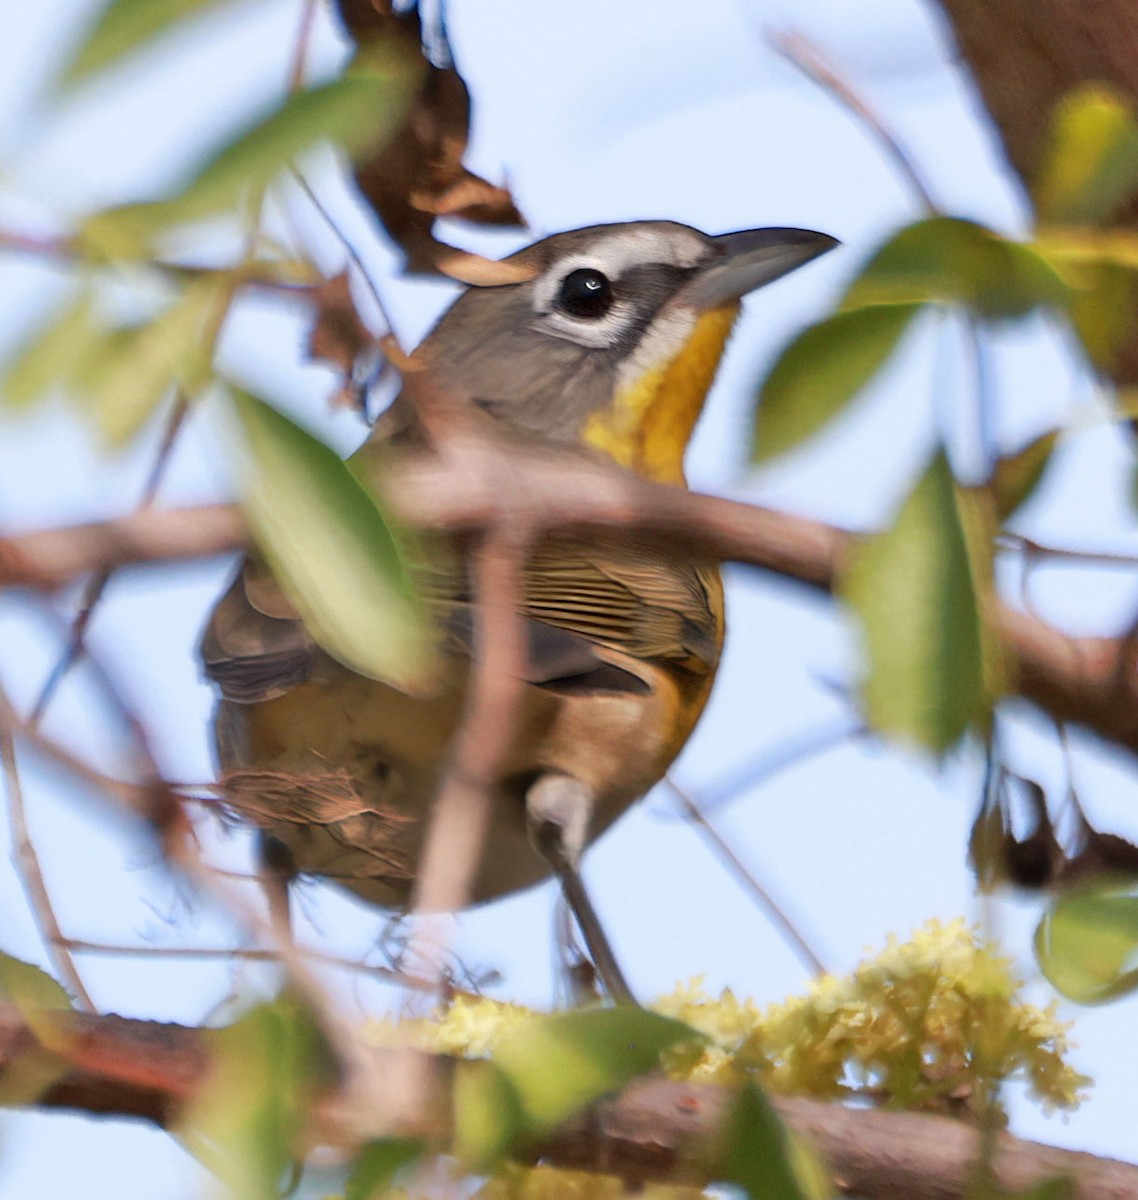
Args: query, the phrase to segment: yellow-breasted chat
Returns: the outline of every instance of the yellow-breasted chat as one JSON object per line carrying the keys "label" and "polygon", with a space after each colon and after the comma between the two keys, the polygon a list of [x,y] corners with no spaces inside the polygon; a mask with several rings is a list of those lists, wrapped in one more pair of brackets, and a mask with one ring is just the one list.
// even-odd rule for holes
{"label": "yellow-breasted chat", "polygon": [[[463,398],[513,437],[605,457],[649,479],[684,486],[683,458],[745,295],[833,248],[835,239],[808,230],[768,228],[710,236],[678,223],[645,221],[589,227],[550,236],[510,256],[525,281],[466,290],[445,313],[414,355],[438,389]],[[630,995],[577,874],[581,852],[661,778],[696,726],[714,681],[724,637],[723,588],[716,563],[673,558],[630,537],[600,545],[553,535],[533,547],[521,581],[528,659],[509,758],[503,765],[471,900],[484,902],[557,874],[609,991],[620,999]],[[201,648],[206,672],[220,690],[215,733],[228,806],[260,827],[267,855],[279,871],[326,876],[379,906],[407,905],[430,808],[463,707],[471,653],[471,589],[459,555],[423,565],[423,584],[441,615],[446,651],[441,681],[429,695],[413,695],[353,672],[321,651],[261,561],[250,555],[212,614]],[[413,395],[405,389],[380,419],[359,454],[389,461],[424,441]]]}

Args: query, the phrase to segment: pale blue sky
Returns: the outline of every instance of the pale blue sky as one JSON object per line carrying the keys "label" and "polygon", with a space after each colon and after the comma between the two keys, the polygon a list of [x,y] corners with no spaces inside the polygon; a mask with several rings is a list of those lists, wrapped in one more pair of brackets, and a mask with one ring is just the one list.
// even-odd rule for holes
{"label": "pale blue sky", "polygon": [[[759,474],[746,470],[747,417],[756,379],[779,345],[827,304],[880,237],[918,213],[912,198],[852,118],[770,52],[764,30],[798,28],[814,36],[909,145],[945,208],[1016,231],[1023,209],[927,4],[917,0],[705,0],[588,0],[558,7],[517,0],[450,0],[453,45],[477,101],[473,168],[508,180],[537,233],[603,220],[669,216],[714,231],[765,224],[813,226],[841,237],[846,248],[750,300],[689,462],[694,484],[868,528],[902,492],[941,423],[964,451],[972,438],[970,378],[952,325],[927,323],[853,415],[806,452]],[[53,112],[38,103],[35,90],[92,3],[13,8],[0,39],[0,224],[24,227],[138,195],[153,179],[188,165],[251,105],[280,93],[299,4],[248,0]],[[963,857],[978,783],[978,763],[959,755],[939,774],[922,761],[871,745],[844,745],[797,766],[721,812],[723,829],[836,970],[851,966],[864,950],[933,916],[978,915]],[[765,1002],[804,986],[805,971],[660,793],[649,798],[589,854],[586,871],[635,990],[647,997],[695,974]],[[696,794],[760,752],[842,716],[832,685],[849,683],[857,662],[849,629],[831,605],[790,586],[732,569],[728,655],[711,707],[675,773]],[[1089,383],[1041,321],[1003,332],[994,349],[1001,443],[1012,447],[1060,419],[1075,425],[1047,493],[1022,516],[1023,529],[1044,540],[1136,551],[1138,538],[1126,501],[1129,451],[1099,415]],[[154,866],[152,851],[43,765],[28,764],[34,830],[65,929],[82,938],[197,945],[226,938],[224,920],[194,904]],[[198,680],[192,646],[227,564],[124,575],[96,621],[93,638],[154,730],[161,762],[179,779],[207,777],[209,692]],[[0,1200],[35,1194],[89,1200],[174,1200],[203,1190],[191,1162],[167,1137],[124,1123],[0,1116]],[[125,510],[137,495],[153,445],[108,459],[62,407],[0,428],[0,525],[19,529]],[[1017,1104],[1013,1129],[1046,1141],[1133,1156],[1133,1081],[1138,1073],[1132,1002],[1078,1014],[1079,1063],[1099,1080],[1090,1103],[1067,1122]],[[303,363],[300,314],[266,303],[246,305],[225,339],[227,363],[346,447],[357,434],[348,417],[325,420],[329,375]],[[496,994],[544,1005],[551,997],[550,887],[463,916],[458,941],[466,962],[500,969]],[[112,1011],[197,1022],[227,993],[233,972],[218,965],[86,958],[80,963],[97,1001]],[[1138,588],[1130,576],[1041,571],[1033,591],[1043,612],[1078,632],[1111,632],[1131,616]],[[328,201],[380,280],[402,336],[414,341],[453,292],[446,285],[387,278],[393,260],[342,189],[328,182]],[[5,258],[0,280],[0,352],[14,343],[65,287],[66,273],[26,259]],[[52,659],[41,622],[9,597],[0,601],[0,671],[17,697],[31,696]],[[227,495],[228,481],[206,423],[196,420],[178,449],[164,497],[171,504]],[[1088,809],[1134,832],[1134,766],[1117,754],[1079,752],[1079,780]],[[303,899],[313,938],[350,955],[373,943],[381,918],[316,886]],[[51,731],[109,762],[117,747],[78,684],[52,709]],[[1048,727],[1024,714],[1011,723],[1014,762],[1054,787],[1063,776]],[[43,961],[17,882],[1,870],[2,949]],[[999,930],[1029,972],[1034,905],[1006,901],[995,908]],[[340,251],[295,195],[287,205],[332,269]],[[214,838],[218,857],[240,863],[247,847],[242,837]],[[453,231],[478,248],[510,249],[517,239]],[[348,982],[365,1011],[387,1002],[388,992]],[[325,24],[316,58],[330,70],[341,50]]]}

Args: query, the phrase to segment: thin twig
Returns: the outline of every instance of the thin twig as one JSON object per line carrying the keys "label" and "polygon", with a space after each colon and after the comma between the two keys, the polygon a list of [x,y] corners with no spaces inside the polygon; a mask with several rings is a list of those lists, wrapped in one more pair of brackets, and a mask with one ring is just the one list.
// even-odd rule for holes
{"label": "thin twig", "polygon": [[318,6],[317,0],[302,0],[300,21],[294,44],[288,75],[288,89],[290,93],[298,91],[303,86],[306,63],[313,33]]}
{"label": "thin twig", "polygon": [[[305,282],[281,275],[281,264],[270,262],[258,264],[244,263],[212,266],[177,262],[159,259],[139,259],[133,265],[155,271],[173,281],[188,282],[206,277],[224,274],[235,276],[240,286],[289,295],[302,295],[313,290],[318,281]],[[40,237],[0,228],[0,251],[23,253],[77,267],[89,266],[97,269],[106,265],[102,259],[85,260],[82,244],[67,237]],[[262,269],[253,270],[255,264]]]}
{"label": "thin twig", "polygon": [[460,725],[454,738],[450,761],[435,801],[417,875],[413,911],[418,917],[453,912],[465,907],[471,897],[488,826],[493,790],[512,746],[525,669],[526,645],[519,612],[521,608],[520,583],[529,538],[512,527],[490,533],[472,557],[472,573],[477,606],[472,670]]}
{"label": "thin twig", "polygon": [[996,542],[998,549],[1022,553],[1028,558],[1054,560],[1056,565],[1085,566],[1132,569],[1138,567],[1138,555],[1119,552],[1077,549],[1069,547],[1059,547],[1041,543],[1021,534],[1003,530],[997,535]]}
{"label": "thin twig", "polygon": [[349,260],[356,269],[374,303],[387,331],[386,335],[398,350],[401,356],[405,354],[397,339],[394,325],[377,283],[363,261],[362,255],[328,210],[304,175],[296,167],[291,172],[295,181],[307,199],[341,244]]}
{"label": "thin twig", "polygon": [[679,801],[689,819],[710,844],[718,855],[779,931],[805,966],[816,975],[826,975],[827,969],[821,959],[787,914],[742,862],[721,834],[716,830],[696,803],[672,778],[666,777],[664,781]]}
{"label": "thin twig", "polygon": [[913,159],[868,103],[859,95],[829,62],[816,44],[800,31],[775,31],[768,34],[768,39],[773,48],[852,114],[877,141],[903,177],[929,217],[939,215],[941,210]]}
{"label": "thin twig", "polygon": [[[55,693],[82,655],[87,630],[114,572],[114,567],[106,566],[97,571],[88,582],[70,629],[66,648],[51,671],[35,701],[28,719],[33,728],[39,725]],[[146,511],[152,507],[188,412],[186,401],[179,397],[166,424],[162,440],[144,486],[136,511]]]}
{"label": "thin twig", "polygon": [[[251,962],[282,963],[283,957],[279,950],[272,948],[183,946],[153,946],[110,943],[72,938],[61,938],[60,945],[74,953],[111,956],[203,960],[237,960]],[[331,954],[308,946],[296,945],[297,953],[304,958],[332,967],[425,993],[436,993],[437,980],[400,971],[394,968]],[[453,994],[460,994],[475,1000],[476,993],[453,989]],[[230,877],[211,868],[211,873],[226,877]]]}
{"label": "thin twig", "polygon": [[39,858],[30,836],[14,739],[7,725],[7,718],[13,710],[6,693],[0,684],[0,765],[3,771],[8,802],[7,806],[17,872],[42,941],[58,975],[82,1009],[93,1013],[97,1010],[70,953],[64,944],[61,929],[51,901]]}

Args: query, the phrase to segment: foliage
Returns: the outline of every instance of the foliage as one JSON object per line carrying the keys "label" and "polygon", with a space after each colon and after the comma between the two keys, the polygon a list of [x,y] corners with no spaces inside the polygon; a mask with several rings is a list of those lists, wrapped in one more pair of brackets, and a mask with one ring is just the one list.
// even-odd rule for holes
{"label": "foliage", "polygon": [[1035,949],[1041,967],[1052,984],[1066,996],[1083,1004],[1103,1003],[1131,993],[1138,988],[1138,897],[1132,880],[1125,883],[1108,878],[1103,883],[1074,891],[1057,899],[1048,909],[1036,930]]}
{"label": "foliage", "polygon": [[[1054,1004],[1042,1009],[1023,1001],[1010,961],[982,942],[960,918],[947,924],[930,920],[906,942],[891,938],[884,950],[860,963],[848,977],[824,976],[813,982],[805,995],[763,1008],[726,990],[716,998],[708,996],[697,979],[654,1002],[652,1008],[699,1031],[705,1038],[685,1042],[664,1056],[672,1078],[735,1084],[753,1080],[777,1093],[812,1096],[821,1099],[861,1099],[893,1107],[956,1111],[995,1096],[1003,1082],[1020,1078],[1044,1108],[1074,1108],[1089,1081],[1069,1064],[1068,1025],[1057,1018]],[[376,1023],[371,1032],[378,1045],[410,1045],[433,1052],[485,1058],[538,1017],[524,1008],[491,1000],[458,997],[437,1017]]]}

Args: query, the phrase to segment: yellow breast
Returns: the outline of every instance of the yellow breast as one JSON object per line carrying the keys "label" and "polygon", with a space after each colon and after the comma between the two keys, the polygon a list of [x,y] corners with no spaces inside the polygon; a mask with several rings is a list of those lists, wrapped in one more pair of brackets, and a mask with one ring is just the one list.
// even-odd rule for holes
{"label": "yellow breast", "polygon": [[683,458],[740,309],[737,301],[698,315],[678,351],[639,365],[639,369],[618,388],[610,407],[593,414],[583,428],[583,441],[647,478],[662,482],[684,484]]}

